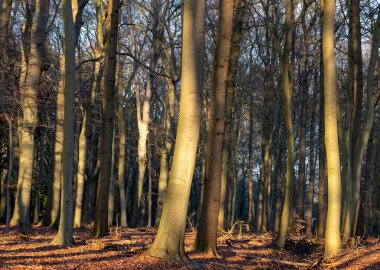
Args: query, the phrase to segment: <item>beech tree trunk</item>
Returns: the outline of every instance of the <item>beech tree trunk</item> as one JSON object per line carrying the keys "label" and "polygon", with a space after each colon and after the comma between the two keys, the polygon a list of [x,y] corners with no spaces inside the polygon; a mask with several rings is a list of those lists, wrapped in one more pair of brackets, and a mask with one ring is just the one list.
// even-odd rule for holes
{"label": "beech tree trunk", "polygon": [[27,40],[30,30],[30,48],[28,51],[28,46],[24,43],[23,49],[22,72],[20,80],[20,95],[23,120],[21,131],[20,157],[19,166],[19,175],[14,212],[11,221],[11,226],[17,226],[30,227],[29,214],[32,184],[33,164],[30,157],[34,157],[34,150],[35,146],[34,139],[34,135],[38,120],[37,107],[37,92],[39,87],[41,74],[43,69],[47,69],[46,62],[46,55],[45,42],[47,34],[46,27],[49,16],[49,0],[36,0],[35,6],[36,10],[34,16],[32,24],[30,24],[28,12],[23,28],[24,36]]}
{"label": "beech tree trunk", "polygon": [[163,207],[162,215],[157,235],[153,244],[148,251],[150,255],[170,260],[174,260],[182,262],[190,262],[186,254],[184,248],[184,241],[187,209],[197,150],[200,129],[201,117],[201,96],[203,84],[204,38],[205,38],[204,25],[205,4],[204,0],[184,0],[183,15],[182,54],[181,95],[179,117],[176,141],[172,166],[169,177],[169,182],[165,201]]}
{"label": "beech tree trunk", "polygon": [[289,223],[290,215],[293,208],[294,180],[294,136],[292,116],[292,88],[289,76],[289,54],[292,44],[292,28],[291,24],[292,6],[292,0],[286,0],[285,23],[285,42],[282,61],[282,72],[284,104],[284,111],[287,136],[287,154],[286,177],[286,186],[285,199],[282,212],[280,226],[279,235],[278,233],[276,244],[278,248],[283,249],[285,244]]}
{"label": "beech tree trunk", "polygon": [[120,5],[119,0],[110,0],[108,3],[108,10],[105,25],[106,23],[105,58],[105,66],[104,71],[105,73],[104,84],[102,92],[102,105],[103,109],[102,118],[102,126],[100,142],[100,167],[96,200],[95,218],[95,222],[93,230],[90,234],[96,237],[102,237],[108,235],[108,208],[109,192],[112,164],[112,155],[113,135],[112,137],[114,127],[115,103],[115,97],[116,91],[115,86],[116,64],[116,57],[118,38],[118,31],[119,11]]}
{"label": "beech tree trunk", "polygon": [[236,86],[236,76],[238,69],[238,63],[240,52],[241,41],[243,37],[243,24],[246,13],[246,0],[238,0],[233,28],[232,41],[229,66],[229,75],[227,83],[226,104],[226,118],[224,139],[223,143],[222,164],[221,187],[221,194],[220,207],[218,217],[218,226],[225,230],[228,223],[225,219],[226,215],[226,208],[225,210],[227,195],[228,195],[227,188],[228,176],[232,174],[228,173],[231,161],[231,152],[230,150],[231,140],[230,136],[232,127],[232,113],[234,94],[236,91],[235,84]]}
{"label": "beech tree trunk", "polygon": [[340,162],[338,138],[337,115],[337,102],[336,79],[335,57],[334,50],[334,29],[335,7],[335,0],[324,1],[323,12],[324,12],[322,37],[323,41],[324,84],[324,112],[325,134],[325,141],[327,161],[328,189],[328,203],[326,229],[325,254],[330,255],[337,253],[341,247],[340,228],[341,194]]}
{"label": "beech tree trunk", "polygon": [[63,132],[62,159],[61,193],[59,230],[52,242],[53,245],[62,245],[67,246],[72,244],[73,240],[73,195],[72,184],[73,180],[74,146],[74,137],[75,115],[74,107],[75,87],[75,30],[72,4],[71,0],[63,0],[62,3],[63,12],[64,32],[65,36],[64,41],[64,56],[65,60],[64,73],[64,109]]}
{"label": "beech tree trunk", "polygon": [[218,216],[220,200],[221,180],[222,158],[223,143],[225,128],[225,124],[227,80],[228,76],[232,40],[234,9],[235,0],[221,0],[219,4],[219,9],[218,30],[212,78],[211,95],[209,111],[209,126],[207,138],[206,159],[206,172],[204,182],[204,196],[203,196],[201,213],[198,231],[196,241],[196,249],[206,252],[214,256],[219,257],[217,249],[217,240]]}

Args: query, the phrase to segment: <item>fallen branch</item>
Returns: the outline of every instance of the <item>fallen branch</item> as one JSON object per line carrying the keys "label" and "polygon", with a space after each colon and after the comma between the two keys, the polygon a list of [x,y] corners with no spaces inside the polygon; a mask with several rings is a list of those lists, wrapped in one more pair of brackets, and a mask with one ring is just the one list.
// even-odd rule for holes
{"label": "fallen branch", "polygon": [[303,267],[311,267],[312,265],[313,264],[300,262],[295,262],[282,260],[278,260],[263,258],[259,258],[260,261],[268,263],[274,263],[286,265],[292,266]]}

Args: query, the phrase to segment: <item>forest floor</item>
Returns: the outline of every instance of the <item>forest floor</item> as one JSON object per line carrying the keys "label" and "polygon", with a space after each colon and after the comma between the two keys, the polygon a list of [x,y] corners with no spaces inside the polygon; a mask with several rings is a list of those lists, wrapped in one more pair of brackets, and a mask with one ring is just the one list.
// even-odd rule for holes
{"label": "forest floor", "polygon": [[[4,235],[4,226],[0,226],[0,269],[28,269],[32,270],[47,269],[81,270],[114,269],[193,269],[192,267],[163,261],[149,256],[144,252],[152,243],[156,233],[156,229],[113,229],[109,236],[101,239],[93,239],[88,236],[90,230],[84,229],[75,230],[75,245],[65,248],[49,245],[57,231],[43,227],[34,227],[28,232],[17,229],[12,230],[9,235]],[[244,233],[231,235],[222,233],[218,239],[219,251],[223,259],[217,259],[205,254],[193,251],[191,247],[195,239],[195,232],[189,230],[186,234],[186,249],[191,259],[197,264],[200,269],[335,269],[380,269],[380,239],[374,238],[363,240],[353,247],[344,251],[339,255],[329,259],[323,258],[323,246],[310,240],[301,238],[294,240],[287,240],[286,249],[282,251],[278,251],[272,248],[273,235],[269,234]]]}

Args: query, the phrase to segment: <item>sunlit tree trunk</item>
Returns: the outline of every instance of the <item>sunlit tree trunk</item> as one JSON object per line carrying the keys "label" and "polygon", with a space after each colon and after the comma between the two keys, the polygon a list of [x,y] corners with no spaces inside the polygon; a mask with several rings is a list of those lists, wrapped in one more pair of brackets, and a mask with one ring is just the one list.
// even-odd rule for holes
{"label": "sunlit tree trunk", "polygon": [[212,81],[209,113],[208,117],[210,122],[207,136],[206,171],[204,182],[204,193],[200,219],[196,242],[196,249],[203,251],[218,257],[217,242],[218,216],[220,200],[222,158],[223,142],[225,129],[226,97],[228,73],[232,41],[234,6],[235,0],[220,0],[219,7],[218,32],[213,71],[212,76]]}
{"label": "sunlit tree trunk", "polygon": [[[75,193],[75,198],[74,221],[74,228],[80,228],[82,224],[81,222],[82,214],[82,206],[84,190],[85,182],[85,178],[87,159],[87,152],[88,154],[87,148],[89,147],[87,138],[86,137],[88,130],[89,126],[87,121],[89,117],[88,114],[91,114],[87,108],[86,109],[83,118],[82,126],[79,138],[78,169],[77,177],[77,181]],[[88,103],[87,107],[90,107]]]}
{"label": "sunlit tree trunk", "polygon": [[292,116],[292,88],[289,76],[289,53],[291,49],[292,41],[292,28],[291,24],[292,6],[292,0],[286,0],[285,23],[285,42],[282,61],[282,79],[284,102],[284,112],[287,135],[287,154],[286,177],[286,187],[285,198],[282,213],[279,233],[277,237],[276,244],[278,248],[283,249],[284,247],[288,229],[290,216],[293,207],[294,181],[294,136]]}
{"label": "sunlit tree trunk", "polygon": [[181,95],[179,118],[173,161],[169,177],[169,183],[163,208],[162,215],[157,235],[153,244],[147,252],[153,256],[184,262],[190,262],[184,250],[184,241],[187,209],[190,190],[195,164],[201,119],[201,96],[203,84],[204,38],[204,24],[205,4],[204,0],[185,0],[183,10],[182,58]]}
{"label": "sunlit tree trunk", "polygon": [[338,138],[337,115],[337,102],[336,79],[335,57],[334,50],[334,34],[335,0],[324,2],[323,10],[324,14],[323,21],[323,33],[322,31],[323,47],[324,79],[324,111],[325,133],[325,141],[327,161],[328,191],[328,203],[326,229],[325,254],[331,255],[338,252],[341,247],[340,228],[341,194],[340,162]]}
{"label": "sunlit tree trunk", "polygon": [[[22,71],[26,73],[21,75],[20,82],[20,93],[21,105],[23,116],[23,121],[21,129],[20,159],[19,164],[19,177],[17,187],[17,191],[14,211],[11,222],[12,226],[30,226],[29,215],[31,194],[34,150],[35,145],[34,140],[34,135],[38,120],[37,117],[37,92],[39,87],[42,70],[47,68],[46,63],[46,55],[45,42],[47,34],[46,27],[49,16],[49,0],[37,0],[35,4],[36,9],[30,31],[30,48],[28,52],[27,46],[23,48],[23,55]],[[28,18],[26,18],[23,31],[28,31]]]}

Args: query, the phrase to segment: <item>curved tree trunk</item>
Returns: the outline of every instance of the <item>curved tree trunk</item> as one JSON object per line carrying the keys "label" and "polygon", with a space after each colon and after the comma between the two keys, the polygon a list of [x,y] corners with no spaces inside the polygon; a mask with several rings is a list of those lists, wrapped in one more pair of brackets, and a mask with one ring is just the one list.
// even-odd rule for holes
{"label": "curved tree trunk", "polygon": [[286,38],[284,47],[282,63],[282,72],[284,103],[284,111],[287,134],[287,155],[286,178],[286,188],[285,199],[281,217],[280,228],[276,244],[278,248],[283,249],[284,247],[288,229],[290,216],[293,206],[294,182],[294,136],[292,116],[292,88],[289,76],[289,54],[292,44],[291,16],[292,12],[292,0],[286,0],[285,23],[285,38]]}
{"label": "curved tree trunk", "polygon": [[182,73],[181,94],[179,118],[174,156],[169,178],[169,183],[165,201],[163,207],[162,215],[157,235],[153,244],[148,251],[150,255],[170,260],[175,260],[183,262],[190,262],[184,250],[184,243],[186,219],[188,202],[195,164],[201,119],[201,95],[203,84],[204,39],[205,35],[204,30],[205,0],[184,0],[183,17],[182,64]]}

